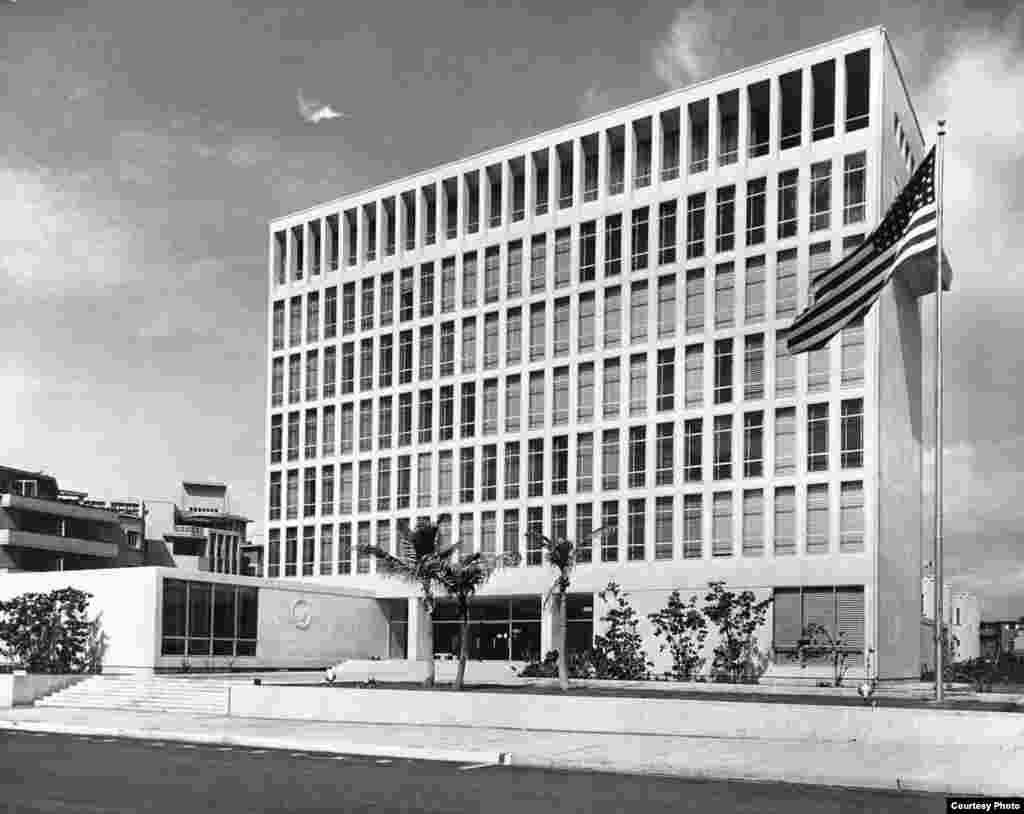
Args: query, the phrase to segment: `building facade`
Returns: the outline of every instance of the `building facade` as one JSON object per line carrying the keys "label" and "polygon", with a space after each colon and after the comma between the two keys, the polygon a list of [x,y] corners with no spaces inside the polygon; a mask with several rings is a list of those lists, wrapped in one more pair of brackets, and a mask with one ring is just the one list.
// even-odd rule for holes
{"label": "building facade", "polygon": [[[521,659],[548,650],[554,622],[541,600],[553,577],[526,530],[586,541],[592,528],[608,529],[582,551],[569,609],[574,648],[586,646],[604,612],[595,594],[614,578],[643,616],[662,607],[672,589],[699,595],[713,579],[775,599],[761,647],[773,664],[792,663],[798,638],[811,621],[841,632],[872,676],[912,679],[920,674],[920,493],[922,280],[895,279],[861,323],[852,325],[821,351],[794,358],[785,352],[785,331],[808,300],[809,281],[868,235],[926,150],[886,32],[872,29],[604,114],[278,219],[269,232],[266,576],[337,582],[400,598],[409,590],[375,575],[375,562],[356,553],[358,542],[393,547],[402,530],[433,519],[466,550],[519,552],[521,563],[498,574],[481,597],[472,650],[481,657]],[[410,601],[409,655],[417,656],[422,617]],[[436,622],[438,648],[452,646],[443,604]],[[658,651],[645,626],[650,656]]]}
{"label": "building facade", "polygon": [[[943,620],[952,638],[952,657],[954,663],[976,659],[981,656],[982,644],[981,638],[982,632],[980,605],[978,597],[971,593],[953,590],[952,583],[946,582],[944,586],[943,599]],[[925,576],[922,580],[922,616],[927,622],[929,649],[925,652],[923,661],[933,670],[934,654],[934,602],[935,576]]]}

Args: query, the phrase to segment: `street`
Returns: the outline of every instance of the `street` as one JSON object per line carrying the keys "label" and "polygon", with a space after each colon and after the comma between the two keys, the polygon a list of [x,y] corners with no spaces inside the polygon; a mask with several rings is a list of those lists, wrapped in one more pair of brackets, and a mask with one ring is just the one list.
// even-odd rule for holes
{"label": "street", "polygon": [[242,747],[195,746],[179,743],[28,733],[0,732],[4,759],[0,768],[0,798],[10,814],[113,814],[117,812],[245,812],[487,812],[491,814],[540,814],[544,812],[667,812],[671,811],[823,813],[834,812],[937,812],[946,810],[941,796],[793,786],[780,784],[693,781],[670,778],[555,771],[503,766],[473,766],[412,760],[272,751]]}

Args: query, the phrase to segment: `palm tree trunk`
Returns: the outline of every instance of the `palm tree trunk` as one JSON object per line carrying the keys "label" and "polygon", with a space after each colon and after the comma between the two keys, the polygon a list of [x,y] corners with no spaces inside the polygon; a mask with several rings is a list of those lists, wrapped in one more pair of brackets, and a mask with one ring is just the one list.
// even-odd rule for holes
{"label": "palm tree trunk", "polygon": [[567,630],[567,597],[564,592],[558,591],[558,601],[556,606],[558,615],[557,622],[558,673],[560,687],[562,691],[568,691],[569,687],[568,681]]}
{"label": "palm tree trunk", "polygon": [[460,611],[460,648],[458,665],[454,688],[457,692],[463,689],[466,666],[469,654],[469,630],[468,605]]}
{"label": "palm tree trunk", "polygon": [[422,640],[426,651],[425,656],[427,664],[426,675],[424,681],[424,686],[429,688],[434,686],[436,678],[436,670],[434,650],[434,635],[432,614],[424,614],[425,618],[425,628],[423,632]]}

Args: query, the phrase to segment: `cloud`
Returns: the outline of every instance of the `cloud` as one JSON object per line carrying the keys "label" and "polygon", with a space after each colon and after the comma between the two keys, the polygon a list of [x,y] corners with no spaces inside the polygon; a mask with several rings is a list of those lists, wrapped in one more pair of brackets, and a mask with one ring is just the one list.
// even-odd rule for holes
{"label": "cloud", "polygon": [[579,111],[582,116],[589,117],[605,111],[611,107],[611,103],[608,92],[604,90],[597,84],[592,84],[584,93],[579,102]]}
{"label": "cloud", "polygon": [[715,73],[727,58],[731,58],[736,42],[737,9],[708,9],[702,0],[685,8],[679,9],[668,32],[654,50],[652,57],[655,74],[669,87],[674,88],[701,80]]}

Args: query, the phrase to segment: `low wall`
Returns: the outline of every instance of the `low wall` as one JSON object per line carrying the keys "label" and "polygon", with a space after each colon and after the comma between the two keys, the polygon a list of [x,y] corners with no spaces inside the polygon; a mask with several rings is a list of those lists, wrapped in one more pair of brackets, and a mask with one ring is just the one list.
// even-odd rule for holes
{"label": "low wall", "polygon": [[51,693],[61,690],[91,676],[87,674],[71,674],[53,675],[31,674],[5,674],[0,676],[0,708],[9,708],[15,706],[31,705],[35,701]]}
{"label": "low wall", "polygon": [[240,686],[230,688],[230,715],[244,717],[365,723],[590,732],[625,732],[639,734],[848,742],[852,739],[881,742],[913,741],[946,745],[1006,745],[1011,749],[1024,742],[1024,714],[856,707],[839,707],[695,700],[574,697],[551,695],[407,690]]}

